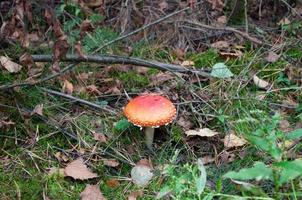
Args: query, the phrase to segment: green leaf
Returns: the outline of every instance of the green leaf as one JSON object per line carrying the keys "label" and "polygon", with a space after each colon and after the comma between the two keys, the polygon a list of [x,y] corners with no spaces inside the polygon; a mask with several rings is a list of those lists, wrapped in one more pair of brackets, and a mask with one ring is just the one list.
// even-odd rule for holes
{"label": "green leaf", "polygon": [[280,160],[282,156],[282,152],[280,148],[277,146],[276,142],[278,138],[274,131],[270,131],[269,135],[265,135],[265,134],[262,130],[258,130],[253,133],[254,134],[248,135],[246,136],[250,143],[254,144],[255,145],[267,153],[268,153],[276,160]]}
{"label": "green leaf", "polygon": [[226,178],[234,179],[239,180],[251,180],[253,179],[258,180],[267,179],[272,180],[273,178],[273,174],[272,169],[268,168],[264,163],[260,162],[256,162],[253,167],[249,168],[244,168],[239,171],[240,172],[231,171],[225,174],[223,177]]}
{"label": "green leaf", "polygon": [[197,178],[196,183],[197,192],[200,196],[204,190],[206,183],[206,171],[201,159],[198,159],[197,164],[198,165],[198,169],[200,172],[200,176]]}
{"label": "green leaf", "polygon": [[233,76],[234,75],[228,68],[224,63],[217,63],[212,67],[211,76],[218,78],[229,78]]}
{"label": "green leaf", "polygon": [[286,139],[288,139],[292,140],[297,139],[301,137],[302,137],[302,128],[298,129],[297,129],[291,132],[286,135]]}
{"label": "green leaf", "polygon": [[120,132],[124,131],[125,130],[130,127],[131,123],[126,119],[123,119],[119,120],[119,121],[115,123],[114,128],[116,130]]}
{"label": "green leaf", "polygon": [[297,177],[302,175],[302,160],[301,158],[293,161],[284,161],[276,163],[273,165],[281,169],[280,177],[279,182],[282,184],[294,179]]}

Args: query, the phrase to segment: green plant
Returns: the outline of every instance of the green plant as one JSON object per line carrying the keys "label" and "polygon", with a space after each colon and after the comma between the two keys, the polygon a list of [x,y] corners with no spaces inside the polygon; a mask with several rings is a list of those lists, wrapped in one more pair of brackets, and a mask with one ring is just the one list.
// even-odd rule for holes
{"label": "green plant", "polygon": [[246,136],[250,143],[254,145],[261,150],[272,157],[272,160],[267,163],[261,162],[255,162],[253,166],[249,168],[245,168],[241,169],[237,172],[231,170],[222,177],[227,178],[238,180],[241,181],[254,180],[258,181],[263,180],[267,180],[272,182],[275,186],[275,192],[279,192],[280,187],[289,182],[302,175],[302,159],[298,158],[293,160],[288,160],[286,154],[286,143],[291,142],[301,137],[302,137],[302,129],[298,129],[293,131],[286,134],[279,129],[279,123],[281,119],[280,114],[275,114],[272,118],[271,123],[261,127],[252,133]]}
{"label": "green plant", "polygon": [[166,180],[164,185],[157,195],[157,200],[165,197],[169,194],[172,199],[195,199],[200,197],[203,192],[205,188],[206,180],[206,171],[201,160],[197,160],[197,164],[191,164],[187,163],[182,166],[178,164],[174,164],[177,158],[180,151],[176,150],[174,155],[171,160],[171,164],[165,166],[163,174]]}

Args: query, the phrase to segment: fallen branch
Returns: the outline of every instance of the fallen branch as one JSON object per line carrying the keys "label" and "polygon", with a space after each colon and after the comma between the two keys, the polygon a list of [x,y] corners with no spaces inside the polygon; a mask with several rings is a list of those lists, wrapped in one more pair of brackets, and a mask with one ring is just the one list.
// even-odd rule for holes
{"label": "fallen branch", "polygon": [[259,45],[263,45],[264,43],[260,40],[256,38],[249,35],[248,33],[244,32],[241,31],[231,27],[218,27],[202,24],[197,22],[189,21],[180,21],[182,22],[189,23],[189,24],[197,26],[203,28],[212,30],[216,30],[227,31],[231,32],[236,33],[249,40],[254,43]]}
{"label": "fallen branch", "polygon": [[74,101],[91,107],[108,112],[108,113],[116,115],[117,113],[111,109],[107,108],[109,107],[104,107],[94,103],[78,98],[71,95],[66,94],[56,91],[44,88],[40,88],[44,91],[50,94],[58,96],[69,99]]}
{"label": "fallen branch", "polygon": [[[185,73],[194,73],[204,77],[210,77],[209,73],[199,70],[189,69],[179,65],[168,64],[155,61],[147,61],[142,59],[130,57],[117,56],[113,55],[108,55],[88,56],[85,58],[80,57],[76,55],[65,55],[67,56],[60,61],[65,62],[77,62],[67,66],[67,67],[61,70],[61,72],[53,74],[41,79],[34,82],[27,82],[19,83],[4,85],[0,86],[0,90],[5,90],[10,89],[16,87],[33,86],[57,77],[60,76],[66,72],[71,70],[76,67],[79,62],[92,62],[104,64],[129,64],[137,66],[142,66],[156,69],[166,71]],[[32,55],[33,61],[36,62],[52,62],[52,55]]]}
{"label": "fallen branch", "polygon": [[[138,66],[142,66],[156,69],[160,70],[178,72],[190,72],[190,70],[184,67],[177,65],[162,63],[155,61],[148,61],[141,59],[137,58],[120,56],[112,55],[94,55],[88,56],[85,58],[81,57],[77,55],[65,55],[67,56],[59,61],[64,62],[89,62],[105,64],[129,64]],[[32,55],[33,61],[36,62],[51,62],[53,59],[52,55]]]}

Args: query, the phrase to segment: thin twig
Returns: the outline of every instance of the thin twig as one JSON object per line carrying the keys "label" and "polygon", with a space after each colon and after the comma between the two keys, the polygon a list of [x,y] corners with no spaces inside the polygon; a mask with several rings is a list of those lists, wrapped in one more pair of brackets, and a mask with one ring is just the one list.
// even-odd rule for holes
{"label": "thin twig", "polygon": [[161,22],[165,20],[182,12],[190,9],[190,7],[187,7],[180,10],[176,11],[161,18],[156,20],[133,31],[123,36],[121,36],[111,41],[106,43],[100,47],[96,49],[93,53],[93,54],[100,51],[102,49],[118,41],[122,40],[131,36],[152,26]]}
{"label": "thin twig", "polygon": [[179,21],[182,22],[188,23],[190,24],[204,28],[213,30],[217,30],[228,31],[235,33],[236,33],[249,40],[254,43],[259,45],[263,45],[263,42],[256,38],[251,36],[247,33],[243,32],[231,27],[217,27],[204,24],[203,24],[196,22],[185,20],[183,21]]}
{"label": "thin twig", "polygon": [[[146,67],[153,68],[165,71],[188,73],[194,73],[204,77],[210,77],[209,73],[199,70],[194,70],[183,67],[179,65],[168,64],[155,61],[147,61],[142,59],[130,57],[126,57],[113,55],[111,55],[85,56],[88,58],[83,58],[76,55],[65,55],[67,56],[60,61],[73,62],[77,62],[67,66],[67,67],[63,69],[59,72],[46,77],[34,82],[28,82],[9,84],[0,86],[0,90],[5,90],[17,87],[31,86],[36,85],[54,78],[59,76],[63,74],[68,71],[72,70],[79,62],[92,62],[106,64],[129,64],[137,66],[142,66]],[[52,62],[52,55],[32,55],[33,61],[38,62]]]}
{"label": "thin twig", "polygon": [[56,91],[44,88],[40,88],[44,91],[50,94],[51,94],[65,98],[70,99],[74,101],[91,107],[105,111],[111,113],[109,114],[113,114],[116,115],[117,113],[111,109],[107,108],[91,102],[75,97],[71,95],[66,94]]}

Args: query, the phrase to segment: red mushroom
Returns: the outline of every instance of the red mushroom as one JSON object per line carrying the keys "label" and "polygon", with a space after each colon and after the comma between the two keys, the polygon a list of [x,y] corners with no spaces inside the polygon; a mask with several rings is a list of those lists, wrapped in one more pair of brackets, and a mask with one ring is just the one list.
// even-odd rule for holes
{"label": "red mushroom", "polygon": [[128,120],[135,125],[142,127],[145,127],[145,138],[147,147],[151,150],[153,141],[154,133],[154,129],[162,125],[166,125],[173,121],[176,115],[176,109],[172,102],[166,98],[162,96],[155,94],[150,94],[139,96],[133,99],[128,103],[124,109],[124,113]]}

